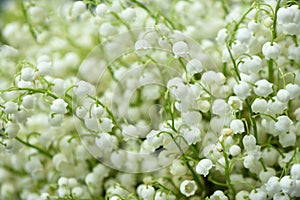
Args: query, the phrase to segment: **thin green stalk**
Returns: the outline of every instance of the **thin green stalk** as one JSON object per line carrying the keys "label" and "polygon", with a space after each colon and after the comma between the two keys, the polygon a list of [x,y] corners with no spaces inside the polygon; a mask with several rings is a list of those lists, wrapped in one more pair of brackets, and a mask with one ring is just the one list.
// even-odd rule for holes
{"label": "thin green stalk", "polygon": [[103,107],[111,118],[116,127],[120,130],[122,130],[121,126],[119,125],[112,112],[107,106],[102,103],[99,99],[89,95],[90,98],[96,101],[96,103],[97,103]]}
{"label": "thin green stalk", "polygon": [[232,183],[231,182],[230,173],[231,175],[231,170],[229,157],[225,150],[225,146],[224,146],[223,142],[222,142],[223,154],[225,161],[225,170],[226,182],[233,194],[233,196],[232,194],[233,198],[235,198],[236,192],[236,191]]}
{"label": "thin green stalk", "polygon": [[25,20],[28,25],[29,29],[30,32],[35,41],[37,42],[37,36],[34,30],[33,31],[33,27],[30,21],[29,20],[28,14],[24,4],[23,0],[21,0],[21,9]]}
{"label": "thin green stalk", "polygon": [[245,100],[245,101],[248,109],[250,113],[250,118],[251,124],[253,128],[254,133],[254,137],[256,138],[257,143],[258,143],[257,128],[257,126],[253,111],[250,104],[248,99]]}
{"label": "thin green stalk", "polygon": [[[13,88],[9,88],[5,90],[0,90],[0,93],[14,91],[28,91],[31,95],[31,93],[35,94],[33,93],[38,93],[46,95],[55,99],[58,99],[59,97],[49,91],[49,90],[41,88],[37,89],[31,88],[23,88],[11,87]],[[67,108],[69,111],[69,112],[73,113],[73,108],[71,107],[71,103],[67,102]]]}
{"label": "thin green stalk", "polygon": [[238,67],[233,57],[232,53],[228,44],[227,42],[226,45],[226,46],[230,56],[230,58],[233,64],[234,68],[234,70],[237,76],[239,81],[241,80],[241,78],[239,72]]}
{"label": "thin green stalk", "polygon": [[192,166],[190,165],[189,160],[185,155],[185,154],[181,147],[178,143],[174,137],[172,133],[165,131],[161,131],[159,134],[165,133],[169,135],[171,137],[175,144],[178,148],[183,157],[183,160],[184,162],[187,166],[190,172],[191,172],[194,179],[196,183],[201,190],[202,193],[205,197],[205,187],[201,182],[199,178],[199,176],[194,170]]}
{"label": "thin green stalk", "polygon": [[268,65],[268,78],[269,82],[273,83],[274,81],[274,72],[273,65],[273,61],[274,60],[270,59],[267,61]]}
{"label": "thin green stalk", "polygon": [[21,143],[31,148],[33,148],[37,150],[42,154],[50,158],[54,157],[48,152],[38,147],[27,142],[22,140],[22,139],[18,137],[14,138]]}
{"label": "thin green stalk", "polygon": [[275,9],[273,23],[272,36],[271,41],[271,45],[277,36],[277,29],[276,31],[277,23],[277,13],[280,7],[281,0],[277,0],[277,3]]}

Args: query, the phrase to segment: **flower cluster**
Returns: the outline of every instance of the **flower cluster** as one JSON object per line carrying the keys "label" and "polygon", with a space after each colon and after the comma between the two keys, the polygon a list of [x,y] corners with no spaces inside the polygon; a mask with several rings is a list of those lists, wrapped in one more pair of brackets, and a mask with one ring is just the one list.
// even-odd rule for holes
{"label": "flower cluster", "polygon": [[58,199],[163,200],[172,199],[240,200],[295,199],[300,198],[300,54],[300,3],[296,1],[271,0],[259,1],[235,1],[133,0],[104,1],[96,0],[70,1],[18,0],[5,2],[0,14],[0,172],[0,199],[53,200]]}

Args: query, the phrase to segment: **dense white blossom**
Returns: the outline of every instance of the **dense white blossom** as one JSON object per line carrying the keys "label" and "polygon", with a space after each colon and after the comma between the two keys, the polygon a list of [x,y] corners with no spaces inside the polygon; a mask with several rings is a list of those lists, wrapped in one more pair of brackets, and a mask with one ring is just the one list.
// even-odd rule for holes
{"label": "dense white blossom", "polygon": [[0,127],[0,199],[43,199],[131,199],[158,200],[195,199],[280,200],[300,198],[299,136],[300,118],[300,45],[300,10],[297,1],[243,1],[206,1],[202,0],[186,1],[152,1],[148,0],[116,1],[47,1],[13,0],[0,3]]}

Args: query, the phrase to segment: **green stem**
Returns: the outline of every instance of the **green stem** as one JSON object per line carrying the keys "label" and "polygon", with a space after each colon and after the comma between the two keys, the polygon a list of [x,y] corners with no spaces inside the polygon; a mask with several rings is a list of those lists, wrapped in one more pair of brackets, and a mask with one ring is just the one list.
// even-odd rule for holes
{"label": "green stem", "polygon": [[18,137],[14,138],[21,143],[31,148],[33,148],[37,150],[41,153],[50,158],[54,157],[51,155],[51,154],[44,150],[38,147],[27,142],[22,140],[22,139]]}
{"label": "green stem", "polygon": [[204,186],[201,182],[199,178],[199,174],[198,176],[197,174],[194,170],[192,166],[190,165],[189,160],[185,155],[185,154],[181,147],[178,143],[174,137],[172,133],[166,131],[162,131],[158,134],[163,133],[165,133],[169,135],[171,137],[175,144],[178,148],[183,157],[184,162],[187,166],[190,172],[191,172],[194,179],[196,183],[203,193],[202,193],[205,197],[205,190]]}
{"label": "green stem", "polygon": [[89,95],[90,98],[96,101],[96,103],[97,103],[103,107],[111,118],[116,127],[120,130],[122,130],[121,126],[119,125],[112,112],[107,106],[102,103],[99,99]]}
{"label": "green stem", "polygon": [[[38,93],[43,94],[47,96],[51,97],[55,99],[56,99],[60,98],[54,94],[50,92],[49,91],[49,90],[41,88],[37,89],[31,88],[23,88],[11,87],[13,88],[9,88],[5,90],[0,90],[0,93],[14,91],[27,91],[31,94],[32,93]],[[69,112],[73,113],[73,108],[71,107],[71,103],[70,103],[65,100],[67,103],[67,108],[69,111]]]}
{"label": "green stem", "polygon": [[252,116],[255,118],[259,116],[264,116],[270,118],[274,121],[277,122],[278,120],[274,117],[268,114],[260,113]]}
{"label": "green stem", "polygon": [[229,11],[228,5],[226,4],[225,0],[221,0],[222,6],[223,9],[225,13],[225,17],[228,15]]}
{"label": "green stem", "polygon": [[254,133],[254,137],[256,138],[257,143],[258,143],[257,128],[257,126],[254,114],[248,99],[245,100],[245,101],[248,109],[250,113],[250,118],[251,124],[253,128]]}
{"label": "green stem", "polygon": [[271,45],[277,36],[277,29],[276,31],[277,23],[277,13],[279,9],[281,1],[282,0],[277,0],[277,3],[275,9],[273,23],[272,36],[271,41]]}
{"label": "green stem", "polygon": [[229,38],[229,41],[228,41],[230,45],[231,45],[235,36],[237,29],[238,31],[239,26],[244,20],[246,17],[251,11],[254,7],[255,6],[251,6],[251,8],[244,13],[244,14],[240,19],[235,25],[233,29],[232,33]]}
{"label": "green stem", "polygon": [[23,0],[21,0],[21,9],[25,20],[28,25],[29,29],[30,32],[35,41],[37,42],[37,36],[34,30],[33,31],[33,27],[29,19],[27,11],[24,4]]}
{"label": "green stem", "polygon": [[236,191],[232,183],[231,182],[230,173],[231,175],[231,170],[229,157],[225,150],[225,146],[223,142],[222,142],[223,154],[225,161],[225,170],[226,182],[233,194],[233,198],[235,198],[236,192]]}
{"label": "green stem", "polygon": [[238,67],[233,57],[232,53],[228,44],[227,42],[226,45],[226,46],[230,56],[230,58],[233,64],[234,68],[234,70],[237,76],[239,81],[241,80],[241,78],[239,72]]}
{"label": "green stem", "polygon": [[227,187],[229,186],[225,183],[224,183],[214,180],[210,177],[208,177],[208,181],[212,182],[213,184],[218,185],[223,187]]}
{"label": "green stem", "polygon": [[270,59],[267,61],[268,65],[268,76],[269,82],[273,83],[274,81],[274,72],[273,65],[273,61],[274,60]]}
{"label": "green stem", "polygon": [[161,188],[161,190],[165,191],[167,193],[171,193],[175,195],[179,200],[181,195],[178,194],[171,190],[165,186],[161,184],[158,182],[153,182],[152,184],[160,188]]}

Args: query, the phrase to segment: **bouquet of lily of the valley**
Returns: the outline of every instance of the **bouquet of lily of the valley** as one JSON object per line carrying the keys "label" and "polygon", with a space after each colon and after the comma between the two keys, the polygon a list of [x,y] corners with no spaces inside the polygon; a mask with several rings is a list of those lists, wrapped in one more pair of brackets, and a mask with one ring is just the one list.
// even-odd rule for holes
{"label": "bouquet of lily of the valley", "polygon": [[76,1],[17,0],[2,2],[0,16],[0,199],[5,200],[103,200],[174,200],[179,199],[204,200],[284,200],[300,198],[300,3],[294,0],[237,1],[233,0],[206,1],[202,0],[90,0]]}

